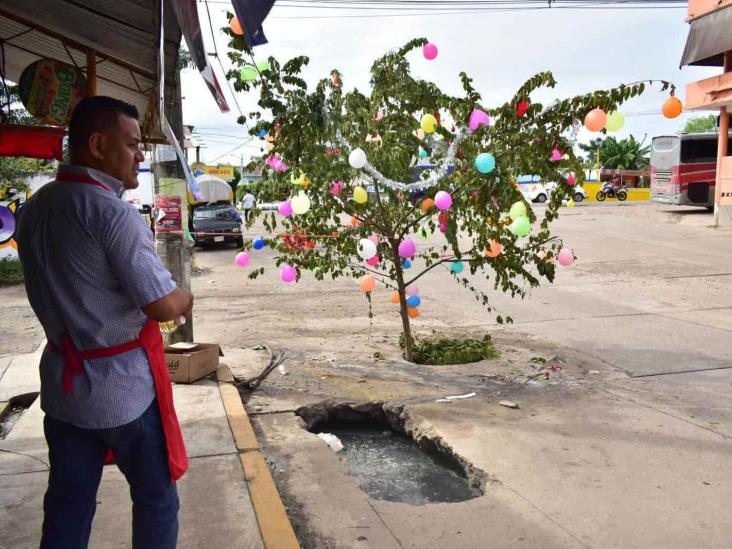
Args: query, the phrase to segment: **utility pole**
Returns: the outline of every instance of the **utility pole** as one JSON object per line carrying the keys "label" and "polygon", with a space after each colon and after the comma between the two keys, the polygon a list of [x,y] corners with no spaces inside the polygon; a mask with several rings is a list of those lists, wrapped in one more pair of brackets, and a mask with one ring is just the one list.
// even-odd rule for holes
{"label": "utility pole", "polygon": [[[181,196],[181,214],[183,231],[179,233],[156,233],[156,249],[165,266],[171,273],[178,287],[190,291],[191,287],[191,257],[194,245],[184,237],[185,228],[188,220],[188,206],[186,196]],[[185,174],[179,161],[176,157],[174,160],[159,161],[151,165],[154,178],[155,197],[160,194],[160,178],[173,178],[181,180],[183,185],[187,190],[187,184]],[[183,144],[182,101],[180,78],[180,72],[175,71],[175,92],[166,108],[168,112],[168,118],[174,134],[181,139],[181,148]],[[166,337],[168,344],[182,341],[193,342],[193,320],[191,316],[185,324]]]}

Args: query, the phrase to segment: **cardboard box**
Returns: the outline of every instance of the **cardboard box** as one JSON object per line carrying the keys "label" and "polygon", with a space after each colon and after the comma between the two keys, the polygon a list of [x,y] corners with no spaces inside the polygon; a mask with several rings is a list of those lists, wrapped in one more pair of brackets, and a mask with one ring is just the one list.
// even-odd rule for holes
{"label": "cardboard box", "polygon": [[219,358],[223,353],[218,344],[200,343],[190,343],[186,344],[177,344],[173,346],[165,346],[165,356],[171,380],[178,383],[191,383],[217,370],[219,363]]}

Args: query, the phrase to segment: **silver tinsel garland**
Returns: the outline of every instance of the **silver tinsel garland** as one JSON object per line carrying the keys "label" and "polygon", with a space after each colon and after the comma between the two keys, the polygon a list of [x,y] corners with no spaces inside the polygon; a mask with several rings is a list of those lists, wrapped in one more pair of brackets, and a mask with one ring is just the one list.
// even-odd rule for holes
{"label": "silver tinsel garland", "polygon": [[[461,128],[458,131],[449,147],[446,155],[439,164],[430,177],[413,183],[406,183],[395,181],[384,176],[373,166],[368,161],[362,169],[370,176],[375,184],[386,187],[396,191],[421,191],[432,187],[438,184],[442,179],[448,175],[449,168],[453,165],[458,148],[463,139],[472,133],[469,129]],[[349,152],[353,150],[338,131],[337,138],[339,145],[347,149]]]}

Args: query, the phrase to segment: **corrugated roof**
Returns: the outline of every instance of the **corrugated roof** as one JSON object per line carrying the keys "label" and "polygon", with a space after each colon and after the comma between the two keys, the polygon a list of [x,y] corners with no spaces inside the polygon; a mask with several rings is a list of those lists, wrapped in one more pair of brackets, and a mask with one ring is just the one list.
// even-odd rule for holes
{"label": "corrugated roof", "polygon": [[[157,112],[158,30],[158,0],[4,0],[0,6],[0,37],[5,53],[5,77],[16,82],[24,68],[40,58],[51,58],[74,65],[85,71],[87,49],[96,52],[97,94],[116,97],[136,105],[139,111],[151,115],[152,134],[157,136]],[[168,0],[164,0],[166,96],[170,97],[174,80],[181,33],[175,14]]]}

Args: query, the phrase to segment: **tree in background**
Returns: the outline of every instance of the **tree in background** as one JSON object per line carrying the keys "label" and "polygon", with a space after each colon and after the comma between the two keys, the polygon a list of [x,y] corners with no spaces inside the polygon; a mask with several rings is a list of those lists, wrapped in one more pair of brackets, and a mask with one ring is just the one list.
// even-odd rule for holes
{"label": "tree in background", "polygon": [[693,118],[687,121],[682,131],[686,133],[718,133],[717,122],[717,117],[714,115],[709,115],[707,116]]}
{"label": "tree in background", "polygon": [[[319,280],[344,276],[358,278],[359,287],[369,299],[378,282],[393,290],[392,297],[401,317],[406,360],[413,360],[413,337],[409,320],[419,317],[421,300],[429,298],[429,291],[420,292],[416,285],[425,274],[441,266],[491,312],[490,298],[467,274],[485,277],[496,290],[524,297],[528,288],[554,279],[557,259],[566,266],[574,257],[550,231],[550,225],[557,217],[562,198],[582,175],[582,167],[571,146],[581,118],[594,108],[613,111],[626,100],[643,92],[645,84],[634,84],[560,100],[546,106],[530,100],[537,88],[556,86],[552,74],[544,71],[527,81],[508,102],[493,108],[486,107],[465,72],[460,74],[464,94],[459,98],[444,93],[436,84],[413,77],[407,55],[419,47],[429,60],[430,46],[425,39],[416,39],[376,60],[371,69],[370,93],[344,92],[341,74],[334,70],[310,91],[300,74],[309,59],[299,56],[282,65],[273,59],[256,64],[242,38],[232,35],[229,57],[242,71],[228,73],[238,91],[260,88],[259,111],[250,114],[251,135],[266,135],[271,144],[265,183],[291,199],[280,205],[281,216],[265,215],[264,226],[275,235],[267,243],[280,253],[276,260],[283,282],[293,282],[308,270]],[[560,184],[541,220],[537,218],[515,182],[524,173]],[[421,239],[439,230],[441,234],[436,244]],[[263,267],[250,273],[253,279],[264,272]],[[429,167],[422,169],[418,164],[421,158]]]}
{"label": "tree in background", "polygon": [[619,141],[614,137],[598,138],[594,139],[587,144],[579,144],[580,149],[587,153],[585,165],[589,167],[595,167],[597,162],[597,153],[599,149],[600,164],[602,168],[613,169],[642,170],[649,165],[650,145],[643,146],[644,141],[638,142],[632,135],[627,138]]}

